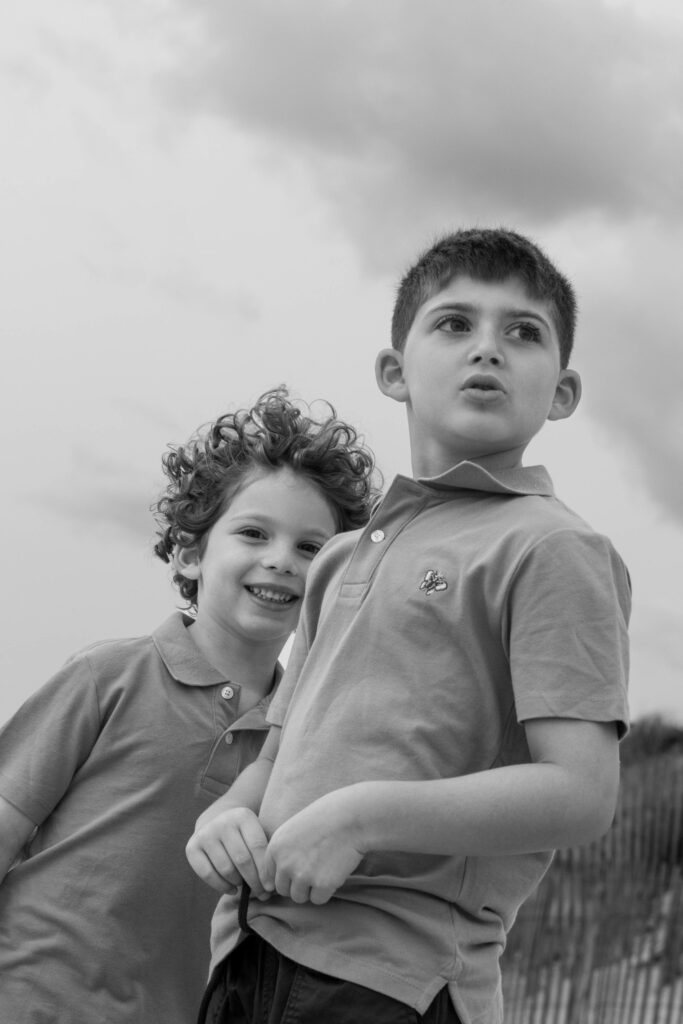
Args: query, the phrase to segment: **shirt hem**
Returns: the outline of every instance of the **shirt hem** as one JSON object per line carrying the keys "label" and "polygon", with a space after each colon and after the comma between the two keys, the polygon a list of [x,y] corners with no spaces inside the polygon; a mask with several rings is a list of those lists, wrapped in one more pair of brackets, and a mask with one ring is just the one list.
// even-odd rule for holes
{"label": "shirt hem", "polygon": [[278,929],[265,920],[250,921],[250,927],[282,954],[307,968],[369,988],[409,1005],[419,1013],[423,1014],[443,987],[449,984],[449,979],[438,976],[424,985],[418,981],[411,982],[405,975],[387,970],[386,966],[364,959],[362,963],[338,950],[323,949],[318,946],[312,947],[289,933],[285,935]]}

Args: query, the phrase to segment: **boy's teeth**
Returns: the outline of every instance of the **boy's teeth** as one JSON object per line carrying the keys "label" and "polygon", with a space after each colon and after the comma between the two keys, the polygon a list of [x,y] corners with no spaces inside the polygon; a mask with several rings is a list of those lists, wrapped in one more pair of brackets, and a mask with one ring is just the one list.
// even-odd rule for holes
{"label": "boy's teeth", "polygon": [[252,586],[248,589],[257,596],[263,599],[271,600],[280,603],[290,603],[294,596],[288,594],[271,590],[264,588]]}

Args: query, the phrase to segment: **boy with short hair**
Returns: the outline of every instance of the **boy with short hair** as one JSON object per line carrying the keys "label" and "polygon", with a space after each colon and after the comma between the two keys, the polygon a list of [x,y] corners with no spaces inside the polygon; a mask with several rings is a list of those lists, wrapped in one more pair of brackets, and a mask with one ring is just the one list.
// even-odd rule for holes
{"label": "boy with short hair", "polygon": [[330,407],[319,421],[278,388],[262,396],[251,409],[228,413],[162,459],[169,484],[157,505],[158,557],[173,564],[174,581],[194,614],[175,613],[150,636],[100,643],[77,654],[0,729],[0,1020],[5,1024],[124,1022],[146,1024],[185,1024],[193,1017],[207,978],[209,929],[216,898],[189,870],[183,851],[196,818],[258,754],[267,732],[265,714],[280,673],[278,654],[297,622],[308,569],[321,546],[337,532],[367,522],[375,496],[372,455]]}
{"label": "boy with short hair", "polygon": [[630,590],[627,571],[612,545],[556,499],[544,468],[521,466],[524,450],[546,420],[571,416],[580,398],[580,376],[568,366],[576,312],[572,288],[536,245],[512,231],[473,229],[446,236],[419,259],[401,283],[393,317],[392,348],[379,352],[376,375],[381,392],[406,405],[414,480],[398,476],[363,532],[331,540],[313,570],[287,674],[267,716],[273,727],[260,757],[201,819],[187,849],[191,864],[208,883],[231,894],[243,879],[254,895],[243,922],[250,933],[232,954],[222,938],[235,899],[224,897],[214,919],[214,973],[199,1017],[207,1022],[284,1021],[293,1024],[427,1021],[431,1024],[501,1024],[502,1012],[499,959],[518,908],[541,880],[555,848],[590,841],[609,828],[618,791],[618,740],[627,728],[626,677]]}

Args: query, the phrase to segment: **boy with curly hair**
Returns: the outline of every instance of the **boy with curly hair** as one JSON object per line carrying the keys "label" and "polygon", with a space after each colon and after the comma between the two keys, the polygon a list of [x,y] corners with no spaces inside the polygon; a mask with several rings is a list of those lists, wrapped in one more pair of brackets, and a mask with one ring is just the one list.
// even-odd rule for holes
{"label": "boy with curly hair", "polygon": [[156,506],[159,538],[154,551],[173,566],[174,581],[191,608],[176,612],[149,637],[101,642],[76,654],[0,731],[0,1019],[14,1024],[135,1020],[136,1024],[184,1024],[192,1018],[206,981],[209,926],[216,899],[189,869],[183,849],[197,817],[258,754],[266,734],[266,712],[280,675],[278,653],[297,623],[308,570],[317,552],[335,533],[365,524],[375,497],[372,455],[330,406],[328,417],[315,421],[280,388],[263,395],[251,409],[224,415],[185,444],[171,449],[162,460],[169,484]]}

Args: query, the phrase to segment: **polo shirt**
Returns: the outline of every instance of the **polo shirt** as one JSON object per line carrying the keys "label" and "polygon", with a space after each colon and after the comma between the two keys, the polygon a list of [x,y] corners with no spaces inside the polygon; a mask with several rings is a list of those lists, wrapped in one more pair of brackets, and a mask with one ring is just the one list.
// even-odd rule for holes
{"label": "polo shirt", "polygon": [[13,1024],[95,1024],[125,1020],[143,1024],[184,1024],[195,1019],[208,974],[209,925],[217,897],[190,869],[183,850],[198,816],[257,755],[267,732],[265,716],[269,698],[240,716],[240,686],[226,679],[203,658],[186,627],[191,620],[176,612],[150,636],[99,643],[78,653],[0,729],[0,794],[37,824],[25,856],[0,885],[0,1020]]}
{"label": "polo shirt", "polygon": [[[627,729],[627,622],[631,605],[628,572],[612,545],[554,497],[551,481],[542,466],[494,471],[466,461],[434,479],[397,478],[366,529],[333,538],[313,564],[292,656],[267,718],[282,729],[279,751],[259,813],[267,834],[316,799],[340,787],[367,780],[427,780],[451,777],[531,761],[522,723],[535,718],[568,718],[615,723],[620,735]],[[552,857],[546,852],[509,856],[467,857],[380,851],[370,853],[327,905],[297,904],[279,896],[249,905],[249,925],[284,955],[308,967],[387,994],[423,1012],[445,984],[463,1024],[500,1024],[502,1018],[499,958],[519,906],[538,884]]]}

